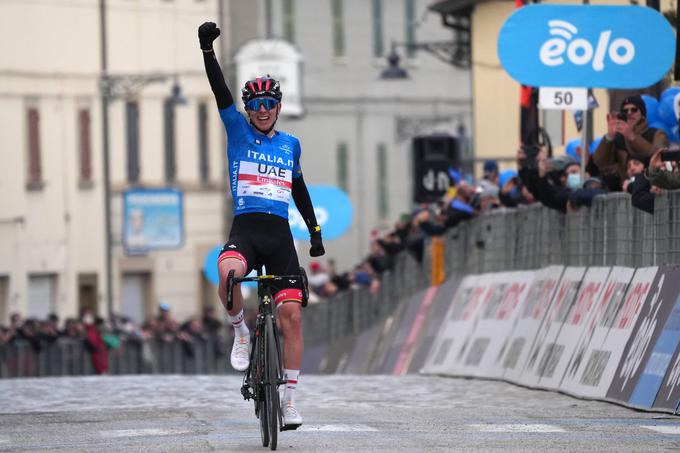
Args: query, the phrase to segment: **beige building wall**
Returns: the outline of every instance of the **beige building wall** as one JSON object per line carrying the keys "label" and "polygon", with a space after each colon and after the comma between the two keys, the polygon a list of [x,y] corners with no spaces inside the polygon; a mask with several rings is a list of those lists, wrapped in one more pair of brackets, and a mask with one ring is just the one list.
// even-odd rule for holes
{"label": "beige building wall", "polygon": [[[0,220],[0,278],[8,283],[6,292],[0,295],[0,324],[6,324],[12,312],[32,317],[28,302],[30,277],[51,276],[55,290],[48,309],[63,318],[77,315],[79,307],[79,279],[93,277],[96,282],[96,304],[99,315],[106,315],[105,243],[101,108],[98,85],[100,53],[99,0],[68,2],[0,2]],[[217,20],[218,1],[175,0],[171,2],[108,0],[108,29],[109,73],[115,75],[143,75],[157,72],[175,76],[131,91],[140,104],[140,187],[167,187],[163,175],[163,103],[176,79],[189,103],[176,109],[177,187],[184,192],[184,246],[178,250],[153,252],[141,257],[126,256],[121,246],[122,210],[121,192],[129,188],[126,178],[126,138],[123,98],[112,101],[110,109],[110,151],[112,198],[114,312],[121,308],[121,275],[126,272],[148,272],[150,287],[146,295],[147,313],[155,312],[159,299],[171,303],[178,320],[199,313],[204,303],[217,303],[217,296],[205,282],[200,270],[206,251],[224,241],[223,142],[223,129],[215,110],[214,100],[206,80],[195,28],[205,20]],[[27,188],[28,160],[27,105],[39,109],[39,136],[41,152],[42,187]],[[90,109],[92,180],[90,184],[79,184],[77,111],[85,105]],[[208,102],[210,172],[208,184],[200,183],[198,147],[198,102]]]}

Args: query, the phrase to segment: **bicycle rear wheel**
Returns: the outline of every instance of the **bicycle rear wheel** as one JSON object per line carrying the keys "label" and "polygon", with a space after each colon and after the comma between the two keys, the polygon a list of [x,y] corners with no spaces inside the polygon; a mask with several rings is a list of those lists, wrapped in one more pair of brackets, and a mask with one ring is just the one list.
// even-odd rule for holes
{"label": "bicycle rear wheel", "polygon": [[267,354],[266,362],[268,383],[265,387],[269,425],[270,441],[270,446],[271,450],[276,450],[277,444],[277,439],[281,417],[278,387],[281,375],[279,356],[276,341],[272,318],[267,316],[265,328],[266,328],[265,339]]}
{"label": "bicycle rear wheel", "polygon": [[255,366],[254,381],[254,389],[256,394],[255,401],[255,412],[259,419],[262,445],[265,447],[269,446],[270,441],[269,432],[269,413],[267,405],[267,401],[268,397],[265,384],[266,380],[266,363],[265,352],[266,344],[261,335],[255,335],[255,357],[254,362]]}

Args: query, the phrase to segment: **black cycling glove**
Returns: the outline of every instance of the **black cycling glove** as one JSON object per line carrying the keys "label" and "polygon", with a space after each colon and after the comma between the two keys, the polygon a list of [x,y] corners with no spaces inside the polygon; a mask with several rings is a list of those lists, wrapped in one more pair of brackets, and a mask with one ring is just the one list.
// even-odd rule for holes
{"label": "black cycling glove", "polygon": [[205,51],[209,51],[213,48],[212,44],[215,39],[220,35],[220,30],[215,23],[211,22],[204,22],[198,29],[198,35],[200,44],[200,48]]}
{"label": "black cycling glove", "polygon": [[315,226],[310,232],[310,241],[311,245],[310,252],[310,256],[315,257],[321,256],[325,254],[325,250],[322,241],[321,230],[319,226]]}

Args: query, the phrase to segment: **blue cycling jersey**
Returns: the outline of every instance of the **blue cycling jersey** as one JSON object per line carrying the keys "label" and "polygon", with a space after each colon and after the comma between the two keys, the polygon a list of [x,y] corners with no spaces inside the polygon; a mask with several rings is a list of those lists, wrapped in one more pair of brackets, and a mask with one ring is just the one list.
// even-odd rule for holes
{"label": "blue cycling jersey", "polygon": [[256,131],[237,110],[234,104],[218,111],[228,134],[227,151],[231,192],[234,202],[234,216],[246,213],[262,213],[275,214],[288,220],[288,206],[290,201],[293,179],[302,176],[300,164],[301,147],[297,138],[289,134],[276,131],[274,136],[270,138]]}

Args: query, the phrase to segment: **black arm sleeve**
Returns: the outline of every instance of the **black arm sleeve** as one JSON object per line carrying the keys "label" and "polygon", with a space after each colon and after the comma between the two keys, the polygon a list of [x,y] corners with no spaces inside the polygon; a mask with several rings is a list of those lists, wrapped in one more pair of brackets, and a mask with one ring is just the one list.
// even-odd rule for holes
{"label": "black arm sleeve", "polygon": [[214,52],[210,51],[211,52],[203,52],[205,68],[210,85],[215,97],[218,109],[225,109],[233,104],[233,98],[227,86],[222,72]]}
{"label": "black arm sleeve", "polygon": [[311,233],[316,225],[317,227],[317,222],[309,193],[302,176],[293,179],[292,188],[292,197],[310,232]]}

